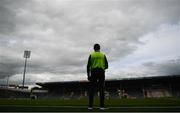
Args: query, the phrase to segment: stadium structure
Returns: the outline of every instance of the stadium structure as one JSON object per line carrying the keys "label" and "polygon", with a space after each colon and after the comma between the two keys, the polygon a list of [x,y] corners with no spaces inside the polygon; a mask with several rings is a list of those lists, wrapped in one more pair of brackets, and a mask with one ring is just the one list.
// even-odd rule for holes
{"label": "stadium structure", "polygon": [[41,88],[35,87],[34,87],[30,89],[28,89],[28,86],[22,86],[10,84],[11,85],[6,86],[8,85],[0,85],[0,98],[13,98],[11,99],[20,98],[32,98],[34,99],[38,97],[39,98],[44,98],[47,94],[48,91]]}
{"label": "stadium structure", "polygon": [[[180,97],[180,75],[173,75],[169,76],[161,76],[151,77],[137,78],[133,78],[117,80],[108,80],[105,82],[106,90],[105,95],[106,93],[106,98],[143,98],[162,97]],[[89,83],[88,81],[69,81],[65,82],[53,82],[35,83],[40,86],[44,89],[48,90],[46,97],[49,98],[63,97],[64,98],[77,98],[85,97],[88,95]],[[98,91],[97,94],[98,96]]]}
{"label": "stadium structure", "polygon": [[[105,92],[106,98],[141,98],[162,97],[180,97],[180,75],[170,75],[168,76],[161,76],[151,77],[137,78],[133,78],[117,80],[106,80],[105,85],[106,87]],[[86,97],[88,96],[89,82],[87,81],[66,81],[64,82],[45,82],[35,83],[40,86],[41,86],[41,88],[35,87],[31,90],[23,89],[19,86],[17,85],[13,86],[9,85],[9,87],[0,85],[0,98],[52,98],[81,98]],[[98,96],[98,91],[97,94]]]}

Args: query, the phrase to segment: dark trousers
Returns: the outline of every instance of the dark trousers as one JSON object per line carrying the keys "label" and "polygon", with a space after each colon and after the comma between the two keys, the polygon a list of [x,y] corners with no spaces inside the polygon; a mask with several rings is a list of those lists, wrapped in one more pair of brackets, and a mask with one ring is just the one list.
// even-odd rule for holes
{"label": "dark trousers", "polygon": [[94,95],[97,89],[99,90],[100,94],[100,107],[104,107],[104,99],[105,93],[104,95],[105,85],[105,74],[104,70],[100,69],[95,69],[91,71],[91,78],[90,82],[89,97],[89,107],[93,107]]}

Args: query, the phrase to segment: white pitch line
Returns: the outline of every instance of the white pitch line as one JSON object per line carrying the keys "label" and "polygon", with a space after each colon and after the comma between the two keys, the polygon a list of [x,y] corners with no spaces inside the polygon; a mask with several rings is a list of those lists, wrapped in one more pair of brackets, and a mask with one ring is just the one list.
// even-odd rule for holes
{"label": "white pitch line", "polygon": [[71,108],[87,108],[87,106],[60,106],[62,105],[56,106],[51,106],[53,105],[49,106],[42,106],[28,105],[0,105],[0,107],[4,107],[8,106],[13,107],[58,107]]}
{"label": "white pitch line", "polygon": [[128,106],[130,107],[126,106],[128,107],[108,107],[110,108],[114,108],[112,109],[117,108],[180,108],[180,106]]}
{"label": "white pitch line", "polygon": [[[161,108],[159,109],[163,108],[161,109],[166,108],[180,108],[180,106],[128,106],[120,107],[116,106],[118,107],[106,107],[109,109],[118,109],[118,108],[120,109],[123,108],[121,109],[126,108],[148,108],[146,109],[151,108]],[[25,105],[0,105],[0,107],[7,107],[5,106],[12,107],[53,107],[68,108],[88,108],[88,106],[60,106],[62,105],[56,106],[39,106]],[[98,107],[93,107],[96,108],[100,108]]]}

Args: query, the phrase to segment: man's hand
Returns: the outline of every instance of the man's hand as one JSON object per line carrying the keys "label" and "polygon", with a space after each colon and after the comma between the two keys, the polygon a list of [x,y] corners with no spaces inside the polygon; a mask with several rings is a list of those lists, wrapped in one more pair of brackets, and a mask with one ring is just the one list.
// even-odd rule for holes
{"label": "man's hand", "polygon": [[92,78],[90,74],[90,72],[88,72],[87,75],[88,77],[87,78],[90,82],[92,79]]}

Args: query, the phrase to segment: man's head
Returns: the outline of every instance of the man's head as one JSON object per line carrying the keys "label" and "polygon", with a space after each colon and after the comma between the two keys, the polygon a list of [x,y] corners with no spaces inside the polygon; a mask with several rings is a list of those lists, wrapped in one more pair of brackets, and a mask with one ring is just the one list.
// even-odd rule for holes
{"label": "man's head", "polygon": [[100,49],[100,45],[98,44],[94,44],[94,49],[95,51],[99,51]]}

